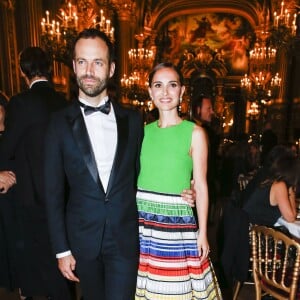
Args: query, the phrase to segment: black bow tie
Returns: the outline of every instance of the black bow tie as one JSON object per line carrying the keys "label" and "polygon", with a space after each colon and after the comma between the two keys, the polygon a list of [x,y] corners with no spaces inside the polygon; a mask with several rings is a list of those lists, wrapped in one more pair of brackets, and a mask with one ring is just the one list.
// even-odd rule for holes
{"label": "black bow tie", "polygon": [[110,105],[110,100],[107,100],[104,104],[98,107],[93,107],[85,104],[79,101],[79,105],[82,107],[83,107],[85,115],[89,115],[95,112],[99,111],[105,114],[109,114],[111,108]]}

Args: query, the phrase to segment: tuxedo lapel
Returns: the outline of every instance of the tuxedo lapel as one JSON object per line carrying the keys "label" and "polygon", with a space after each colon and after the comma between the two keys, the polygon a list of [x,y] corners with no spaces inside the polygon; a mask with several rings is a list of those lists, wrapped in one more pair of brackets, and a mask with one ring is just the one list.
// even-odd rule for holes
{"label": "tuxedo lapel", "polygon": [[117,127],[117,144],[116,153],[113,164],[108,184],[107,190],[107,194],[109,193],[111,189],[114,184],[114,181],[118,173],[118,171],[121,165],[123,157],[125,153],[125,150],[127,146],[129,130],[128,126],[128,117],[122,113],[122,108],[112,102],[114,109],[116,119]]}
{"label": "tuxedo lapel", "polygon": [[82,156],[91,175],[94,180],[101,188],[104,191],[102,184],[100,180],[95,159],[94,154],[92,147],[83,117],[78,104],[74,103],[71,111],[71,115],[70,121],[73,134],[76,142],[82,154]]}

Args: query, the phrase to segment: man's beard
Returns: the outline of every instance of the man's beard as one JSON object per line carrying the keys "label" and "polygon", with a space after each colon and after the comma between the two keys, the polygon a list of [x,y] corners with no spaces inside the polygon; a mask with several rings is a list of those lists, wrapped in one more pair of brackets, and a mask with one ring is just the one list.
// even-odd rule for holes
{"label": "man's beard", "polygon": [[[79,87],[79,89],[83,91],[87,96],[91,97],[95,97],[101,94],[107,87],[108,78],[101,79],[93,76],[85,75],[84,76],[78,77],[77,78],[77,83]],[[89,78],[97,81],[96,82],[96,83],[92,85],[86,84],[84,83],[84,79],[87,79],[85,78]]]}

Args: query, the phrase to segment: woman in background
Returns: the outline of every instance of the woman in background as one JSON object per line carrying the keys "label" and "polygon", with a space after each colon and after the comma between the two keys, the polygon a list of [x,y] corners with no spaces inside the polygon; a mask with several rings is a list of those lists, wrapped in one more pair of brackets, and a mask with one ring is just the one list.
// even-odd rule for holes
{"label": "woman in background", "polygon": [[[156,66],[149,76],[149,94],[159,112],[159,120],[146,125],[141,155],[141,169],[138,180],[137,202],[139,214],[140,258],[137,282],[136,299],[166,299],[174,300],[209,299],[221,299],[221,295],[213,268],[208,256],[209,248],[207,237],[208,194],[206,181],[207,163],[207,140],[204,129],[179,117],[177,108],[181,101],[185,89],[182,76],[176,68],[170,63],[163,63]],[[199,229],[192,209],[180,196],[182,190],[189,188],[191,176],[194,180],[194,188],[196,192],[196,205]]]}
{"label": "woman in background", "polygon": [[300,171],[299,166],[299,161],[288,147],[277,145],[270,152],[267,157],[267,160],[264,166],[249,184],[245,191],[244,204],[243,209],[248,213],[250,223],[259,225],[272,226],[277,222],[278,218],[282,217],[288,222],[294,222],[296,219],[297,213],[295,197],[295,189],[299,180]]}

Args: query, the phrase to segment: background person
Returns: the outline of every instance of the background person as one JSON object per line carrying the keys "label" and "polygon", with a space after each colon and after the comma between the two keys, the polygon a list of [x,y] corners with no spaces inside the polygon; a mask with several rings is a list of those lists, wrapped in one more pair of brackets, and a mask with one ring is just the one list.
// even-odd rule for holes
{"label": "background person", "polygon": [[245,191],[244,198],[244,204],[243,208],[248,214],[250,223],[255,224],[269,226],[274,226],[278,219],[278,218],[282,217],[288,222],[293,222],[296,220],[297,212],[295,198],[295,189],[299,180],[300,168],[299,161],[294,156],[293,152],[285,146],[277,145],[269,153],[265,165],[250,182]]}
{"label": "background person", "polygon": [[275,147],[278,143],[278,138],[275,132],[273,131],[271,122],[267,120],[264,124],[264,126],[261,138],[261,162],[263,165],[268,154],[274,146]]}
{"label": "background person", "polygon": [[49,81],[51,61],[44,51],[38,47],[28,47],[20,53],[20,66],[21,74],[29,89],[11,98],[7,107],[5,122],[5,131],[3,135],[0,149],[2,163],[12,163],[17,180],[17,184],[14,188],[13,200],[15,205],[15,213],[18,227],[16,247],[17,258],[17,270],[22,296],[48,296],[56,300],[64,300],[69,299],[69,292],[66,280],[61,276],[56,267],[56,261],[52,254],[49,237],[44,203],[45,199],[44,172],[43,166],[44,158],[44,136],[47,123],[51,113],[60,109],[66,105],[64,98],[54,90]]}
{"label": "background person", "polygon": [[5,123],[4,125],[5,115],[5,109],[8,103],[8,98],[4,93],[0,91],[0,137],[1,137],[4,131]]}
{"label": "background person", "polygon": [[[2,157],[0,157],[0,164],[4,170],[0,172],[0,191],[1,189],[0,198],[0,286],[10,290],[12,290],[18,286],[16,274],[16,267],[15,238],[16,234],[15,221],[15,215],[14,204],[12,200],[12,191],[7,192],[16,182],[15,174],[11,171],[13,165],[4,165],[4,161],[2,161]],[[1,144],[2,137],[5,127],[5,111],[8,104],[8,97],[4,93],[0,92],[0,146]]]}
{"label": "background person", "polygon": [[[10,187],[14,185],[16,181],[15,175],[12,171],[4,170],[0,172],[0,193],[6,193]],[[0,91],[0,147],[1,145],[2,137],[4,132],[5,126],[5,118],[6,108],[8,104],[8,98],[4,93]],[[12,166],[8,167],[8,166],[4,164],[3,156],[2,158],[3,162],[0,164],[3,169],[10,169],[11,167]]]}
{"label": "background person", "polygon": [[219,173],[219,157],[218,153],[220,141],[220,138],[212,124],[215,113],[213,109],[213,103],[212,98],[208,96],[202,95],[194,95],[192,100],[193,106],[192,104],[193,118],[195,123],[204,128],[206,133],[208,137],[208,150],[209,148],[208,157],[207,178],[209,201],[209,221],[213,223],[216,204],[219,194],[219,179],[218,181]]}

